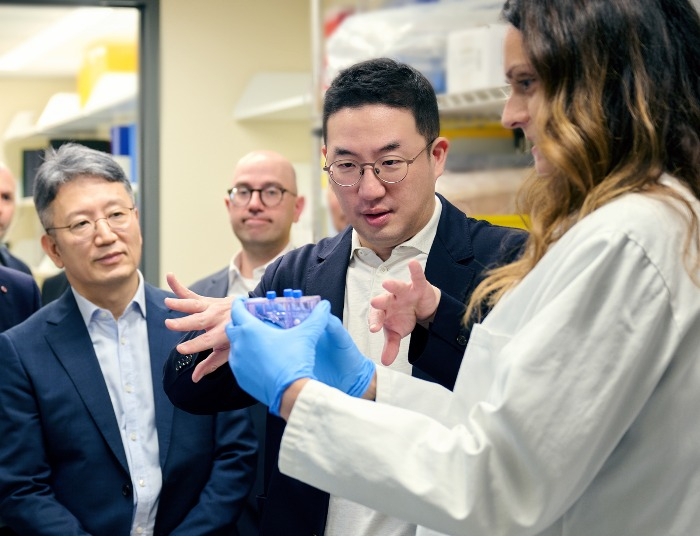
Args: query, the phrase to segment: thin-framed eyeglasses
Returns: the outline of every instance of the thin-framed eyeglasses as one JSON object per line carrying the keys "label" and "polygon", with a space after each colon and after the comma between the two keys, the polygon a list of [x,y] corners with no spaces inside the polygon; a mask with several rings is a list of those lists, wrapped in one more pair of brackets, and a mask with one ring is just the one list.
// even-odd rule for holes
{"label": "thin-framed eyeglasses", "polygon": [[81,239],[86,239],[92,237],[97,231],[97,223],[104,220],[112,231],[119,232],[126,230],[130,226],[132,219],[132,213],[136,207],[114,207],[108,212],[106,216],[92,220],[86,218],[82,218],[64,226],[50,227],[45,229],[46,232],[57,230],[66,229],[75,237]]}
{"label": "thin-framed eyeglasses", "polygon": [[373,162],[360,163],[352,159],[343,159],[337,160],[323,167],[333,182],[342,187],[351,187],[359,183],[364,174],[366,166],[371,166],[373,172],[378,179],[385,183],[390,184],[399,183],[407,176],[409,167],[418,157],[432,145],[435,139],[432,139],[413,159],[406,159],[400,156],[394,155],[388,155],[382,156]]}
{"label": "thin-framed eyeglasses", "polygon": [[235,187],[227,190],[229,198],[233,205],[239,207],[244,207],[249,204],[254,192],[258,192],[261,201],[264,206],[268,208],[273,208],[281,203],[285,192],[295,197],[297,194],[291,191],[281,187],[272,185],[261,189],[250,188],[246,186]]}

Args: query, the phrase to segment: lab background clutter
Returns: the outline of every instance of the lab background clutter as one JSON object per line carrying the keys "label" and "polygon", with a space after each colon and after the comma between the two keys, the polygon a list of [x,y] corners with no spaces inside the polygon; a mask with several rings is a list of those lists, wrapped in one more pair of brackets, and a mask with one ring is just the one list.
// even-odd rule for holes
{"label": "lab background clutter", "polygon": [[[165,288],[165,272],[176,270],[182,281],[193,281],[226,262],[237,245],[217,202],[232,164],[246,152],[264,147],[285,155],[296,166],[300,193],[307,198],[307,207],[291,239],[297,246],[334,233],[324,190],[328,179],[322,174],[318,122],[323,84],[334,68],[373,56],[388,55],[423,68],[438,90],[444,134],[451,138],[452,148],[445,175],[437,182],[437,189],[470,215],[513,213],[512,198],[529,160],[526,148],[516,148],[518,140],[497,125],[503,98],[500,86],[467,93],[449,93],[455,78],[447,76],[448,44],[447,31],[436,31],[440,21],[448,20],[457,34],[470,27],[498,22],[498,1],[405,2],[321,0],[269,1],[262,4],[204,0],[195,4],[185,0],[133,1],[138,10],[137,25],[146,25],[139,49],[137,94],[131,96],[132,110],[114,109],[94,125],[75,121],[68,130],[36,132],[37,122],[54,96],[79,92],[75,73],[19,75],[0,71],[0,88],[4,97],[0,107],[0,132],[4,133],[2,153],[19,178],[23,173],[23,151],[36,149],[54,139],[110,137],[110,130],[125,119],[137,123],[137,195],[146,247],[142,269],[147,280]],[[42,232],[29,201],[20,199],[17,220],[11,231],[13,247],[27,258],[39,283],[55,271],[43,261],[37,241]],[[366,27],[363,36],[373,36],[363,53],[344,54],[342,43],[358,24]],[[375,30],[390,13],[412,22],[404,33]],[[460,66],[459,53],[467,60],[464,51],[452,46],[451,62]],[[73,11],[77,6],[58,1],[49,4]],[[152,31],[157,31],[157,52],[153,52]],[[0,8],[18,7],[10,2],[0,2]],[[439,23],[419,24],[430,19]]]}
{"label": "lab background clutter", "polygon": [[[210,0],[134,0],[137,26],[144,26],[139,48],[138,79],[128,112],[119,107],[94,122],[74,121],[69,129],[36,133],[37,122],[54,96],[79,93],[77,78],[83,57],[81,52],[73,71],[0,69],[0,136],[0,156],[20,180],[24,174],[24,151],[40,148],[54,138],[109,138],[109,129],[125,120],[136,122],[140,188],[137,194],[146,245],[142,269],[148,282],[166,288],[165,273],[175,269],[182,281],[193,281],[226,262],[237,244],[228,231],[226,217],[217,206],[222,182],[238,157],[262,147],[280,152],[294,163],[307,207],[291,241],[297,245],[334,233],[323,193],[328,180],[322,175],[317,117],[327,66],[338,69],[342,61],[360,61],[341,46],[349,31],[363,26],[367,55],[387,55],[422,65],[448,93],[438,93],[443,133],[452,140],[446,173],[437,181],[437,190],[470,215],[495,214],[497,222],[522,226],[522,220],[513,213],[513,194],[519,185],[530,154],[523,139],[494,126],[504,101],[500,86],[457,92],[468,79],[449,74],[468,65],[481,66],[478,78],[473,67],[469,80],[494,83],[482,60],[494,57],[493,51],[482,54],[469,48],[468,28],[496,23],[501,2],[486,0],[458,0],[435,2],[368,0],[269,0],[263,3]],[[43,260],[38,241],[42,231],[30,200],[19,198],[14,224],[7,235],[13,251],[30,265],[39,284],[56,270]],[[58,20],[95,2],[48,0],[40,7],[1,0],[0,27],[11,25],[0,33],[0,58],[8,51],[6,38],[17,33],[18,23],[6,10],[29,9],[38,16]],[[420,22],[428,19],[427,11],[467,12],[464,25],[451,21],[453,32],[442,32],[438,53],[428,24],[422,34]],[[375,29],[388,11],[413,23],[403,34]],[[66,32],[48,49],[65,49],[63,42],[88,32]],[[100,9],[126,3],[107,0]],[[114,19],[119,12],[113,9],[105,19]],[[443,61],[444,73],[433,67]],[[407,48],[412,41],[418,48]]]}

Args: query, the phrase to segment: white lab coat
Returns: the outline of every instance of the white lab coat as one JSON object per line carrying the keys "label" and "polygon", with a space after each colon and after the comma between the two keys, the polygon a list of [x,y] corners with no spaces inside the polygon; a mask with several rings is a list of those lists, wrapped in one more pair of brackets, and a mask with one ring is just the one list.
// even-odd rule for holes
{"label": "white lab coat", "polygon": [[[322,489],[421,525],[417,534],[486,535],[647,536],[696,534],[700,527],[700,428],[697,417],[700,406],[700,289],[690,279],[681,258],[685,237],[685,220],[666,203],[650,195],[629,194],[606,205],[576,224],[555,244],[530,274],[473,330],[453,392],[389,370],[379,370],[377,403],[354,399],[318,382],[309,382],[296,402],[284,435],[279,464],[284,473]],[[684,191],[674,179],[663,179],[678,191]]]}

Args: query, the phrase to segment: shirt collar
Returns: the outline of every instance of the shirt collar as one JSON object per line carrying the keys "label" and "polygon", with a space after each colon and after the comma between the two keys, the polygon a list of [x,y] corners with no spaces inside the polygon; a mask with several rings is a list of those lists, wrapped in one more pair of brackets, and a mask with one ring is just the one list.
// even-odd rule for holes
{"label": "shirt collar", "polygon": [[[415,235],[404,242],[394,248],[412,248],[427,255],[431,248],[436,235],[442,209],[442,205],[438,197],[435,195],[435,202],[434,211],[428,223]],[[352,246],[350,252],[350,258],[352,259],[356,251],[365,247],[360,244],[359,236],[354,228],[352,231]]]}
{"label": "shirt collar", "polygon": [[[76,291],[75,288],[71,287],[74,296],[79,310],[86,326],[88,326],[95,315],[104,310],[88,300]],[[125,309],[125,312],[132,308],[139,312],[146,319],[146,310],[145,289],[143,277],[140,271],[137,271],[139,282],[135,295]]]}
{"label": "shirt collar", "polygon": [[[245,279],[241,274],[239,269],[241,252],[239,252],[231,258],[229,269],[229,288],[233,286],[232,283],[237,278]],[[294,249],[291,243],[288,243],[282,251],[276,256],[271,259],[265,264],[258,267],[253,270],[253,280],[260,280],[264,274],[266,268],[276,260],[276,259]]]}

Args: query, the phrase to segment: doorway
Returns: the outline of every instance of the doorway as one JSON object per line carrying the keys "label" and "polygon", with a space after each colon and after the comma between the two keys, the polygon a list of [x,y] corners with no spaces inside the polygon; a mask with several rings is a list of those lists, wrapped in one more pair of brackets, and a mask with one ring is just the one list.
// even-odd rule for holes
{"label": "doorway", "polygon": [[144,245],[141,268],[146,281],[155,285],[159,284],[159,233],[159,201],[160,197],[159,162],[160,147],[159,126],[159,0],[34,0],[12,1],[0,0],[0,7],[9,6],[55,9],[63,7],[135,8],[138,12],[138,90],[136,98],[136,174],[138,178],[138,192],[141,210],[140,214]]}

